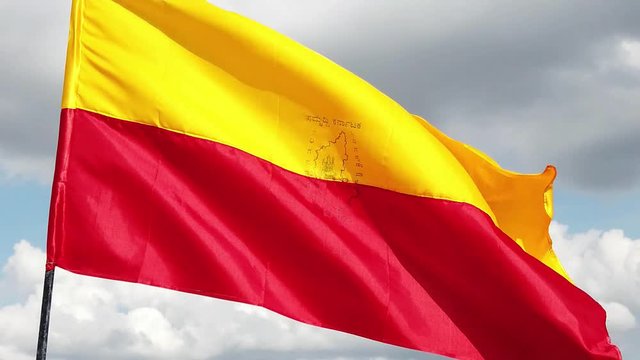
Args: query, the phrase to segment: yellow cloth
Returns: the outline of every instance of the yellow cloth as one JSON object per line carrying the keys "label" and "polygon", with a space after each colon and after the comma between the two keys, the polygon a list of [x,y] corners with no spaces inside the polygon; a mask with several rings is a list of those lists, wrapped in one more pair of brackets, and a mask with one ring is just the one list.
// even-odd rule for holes
{"label": "yellow cloth", "polygon": [[[322,56],[276,32],[252,21],[199,0],[74,0],[62,107],[83,109],[233,146],[298,174],[335,181],[355,182],[412,195],[469,203],[486,212],[501,229],[521,245],[523,249],[566,277],[552,250],[547,230],[551,214],[551,185],[555,171],[549,170],[539,175],[521,175],[508,172],[465,145],[448,138],[361,79]],[[346,147],[352,156],[345,156]]]}

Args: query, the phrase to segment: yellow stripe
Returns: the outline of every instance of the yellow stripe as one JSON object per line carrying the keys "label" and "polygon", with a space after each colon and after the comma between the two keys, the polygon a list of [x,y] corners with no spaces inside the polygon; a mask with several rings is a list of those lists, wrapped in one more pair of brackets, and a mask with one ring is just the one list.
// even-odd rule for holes
{"label": "yellow stripe", "polygon": [[515,173],[503,169],[489,157],[478,150],[450,138],[424,120],[423,126],[444,144],[465,168],[489,205],[497,220],[497,225],[526,251],[568,279],[569,278],[552,249],[548,228],[553,215],[552,202],[552,184],[556,174],[555,168],[550,166],[541,174],[532,175]]}
{"label": "yellow stripe", "polygon": [[[320,55],[257,23],[197,0],[75,0],[74,5],[62,107],[90,110],[119,119],[137,122],[233,146],[298,174],[317,178],[366,184],[408,194],[469,203],[486,212],[500,227],[502,222],[487,199],[491,195],[478,187],[466,164],[435,134],[427,129],[423,120],[414,117],[395,102],[364,81]],[[546,232],[546,228],[539,228],[538,235]],[[525,245],[538,239],[525,239]]]}

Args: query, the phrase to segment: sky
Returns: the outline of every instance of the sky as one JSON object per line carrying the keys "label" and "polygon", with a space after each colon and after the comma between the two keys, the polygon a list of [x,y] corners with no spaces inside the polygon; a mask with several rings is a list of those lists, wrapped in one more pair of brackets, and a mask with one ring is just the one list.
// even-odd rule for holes
{"label": "sky", "polygon": [[[541,172],[547,163],[556,165],[559,173],[554,190],[555,218],[550,230],[558,255],[576,284],[602,304],[607,311],[609,332],[627,359],[640,358],[640,209],[640,24],[640,1],[556,1],[516,2],[503,0],[463,1],[372,0],[362,1],[307,0],[225,1],[212,2],[259,21],[295,39],[359,75],[411,111],[429,120],[449,135],[483,150],[508,169],[530,173]],[[438,357],[385,345],[345,334],[304,325],[259,308],[149,287],[83,277],[60,270],[56,272],[49,350],[50,359],[345,359],[434,359]],[[34,358],[42,283],[47,217],[58,123],[70,0],[27,3],[15,1],[0,2],[0,252],[0,360]]]}

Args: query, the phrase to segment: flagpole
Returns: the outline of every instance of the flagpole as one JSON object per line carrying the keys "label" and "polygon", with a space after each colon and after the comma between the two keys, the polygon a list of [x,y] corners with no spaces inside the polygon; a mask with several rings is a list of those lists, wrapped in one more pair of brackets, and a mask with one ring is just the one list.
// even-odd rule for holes
{"label": "flagpole", "polygon": [[37,347],[36,360],[46,360],[47,344],[50,316],[51,303],[54,277],[54,268],[45,271],[42,303],[40,320],[38,342]]}

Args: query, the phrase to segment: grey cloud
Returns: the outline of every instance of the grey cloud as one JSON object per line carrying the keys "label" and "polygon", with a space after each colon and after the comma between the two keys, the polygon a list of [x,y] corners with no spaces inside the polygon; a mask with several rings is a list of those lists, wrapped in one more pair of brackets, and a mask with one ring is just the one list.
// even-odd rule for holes
{"label": "grey cloud", "polygon": [[[483,149],[503,164],[529,172],[537,171],[548,162],[560,165],[561,180],[568,185],[592,191],[629,189],[640,185],[637,175],[630,176],[628,181],[620,182],[618,173],[638,174],[640,161],[628,161],[634,149],[625,136],[640,135],[636,125],[640,122],[640,110],[635,104],[640,93],[640,71],[617,64],[620,39],[640,39],[640,3],[628,1],[584,2],[575,0],[517,3],[500,0],[468,3],[460,1],[325,1],[320,4],[308,1],[276,1],[261,3],[222,0],[214,2],[256,19],[300,41],[360,75],[415,113],[422,115],[454,136]],[[15,172],[28,171],[53,158],[63,68],[69,1],[45,3],[30,7],[15,3],[3,3],[0,30],[7,35],[0,40],[2,75],[0,86],[1,131],[0,136],[0,169],[22,164]],[[607,163],[608,172],[589,165],[593,157],[610,158],[616,155],[618,160]],[[592,145],[593,156],[575,156]],[[35,164],[31,167],[23,165],[30,160]],[[627,147],[617,146],[621,142],[629,143]]]}
{"label": "grey cloud", "polygon": [[0,7],[1,12],[0,31],[3,35],[0,39],[0,64],[2,81],[0,81],[0,167],[10,173],[15,172],[18,176],[31,177],[41,181],[47,181],[50,176],[50,167],[41,164],[52,162],[55,146],[58,123],[68,23],[69,1],[63,2],[45,2],[41,4],[26,4],[18,2],[4,2]]}
{"label": "grey cloud", "polygon": [[[338,60],[396,98],[410,110],[427,116],[447,112],[448,108],[461,106],[476,111],[494,112],[523,106],[545,96],[549,88],[554,86],[554,70],[565,68],[591,70],[594,62],[607,55],[602,45],[620,36],[640,36],[640,26],[632,14],[640,14],[640,6],[631,3],[599,2],[586,6],[573,2],[537,2],[533,4],[515,6],[510,2],[497,1],[485,2],[475,10],[471,4],[468,15],[460,2],[421,3],[402,1],[390,3],[375,2],[376,6],[369,6],[370,12],[387,14],[368,17],[366,10],[353,15],[354,20],[360,18],[367,25],[336,27],[323,40],[313,42]],[[415,25],[403,25],[404,21]],[[358,34],[349,37],[349,32]]]}
{"label": "grey cloud", "polygon": [[[273,18],[280,19],[272,25],[333,59],[363,77],[415,113],[422,115],[454,136],[487,151],[501,163],[521,171],[536,172],[548,162],[560,165],[560,182],[589,191],[628,190],[640,185],[640,180],[635,174],[620,182],[620,174],[640,172],[640,159],[628,138],[639,137],[640,109],[636,104],[640,91],[640,72],[621,63],[619,46],[622,39],[640,39],[640,3],[619,1],[602,2],[556,1],[517,3],[496,0],[483,2],[383,1],[350,2],[321,15],[298,12],[308,23],[291,27],[283,26],[281,10],[276,14],[264,9],[254,13],[248,6],[237,9],[270,25]],[[592,163],[594,158],[617,158],[607,164],[604,172]],[[571,156],[590,148],[591,156]]]}
{"label": "grey cloud", "polygon": [[619,189],[627,189],[640,182],[640,124],[630,132],[625,132],[616,136],[599,140],[593,143],[574,148],[571,153],[562,158],[559,163],[565,170],[576,175],[573,181],[579,181],[577,185],[590,185],[596,187]]}

